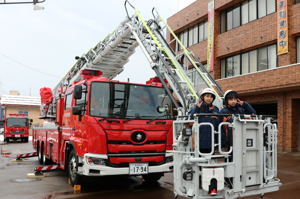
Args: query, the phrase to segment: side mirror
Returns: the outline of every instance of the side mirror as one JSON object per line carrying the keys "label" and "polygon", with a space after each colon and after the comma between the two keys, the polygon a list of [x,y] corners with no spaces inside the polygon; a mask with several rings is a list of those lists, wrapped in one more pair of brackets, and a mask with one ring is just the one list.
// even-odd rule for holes
{"label": "side mirror", "polygon": [[80,106],[76,106],[72,107],[72,114],[75,115],[81,115],[82,113],[82,107]]}
{"label": "side mirror", "polygon": [[80,85],[75,85],[73,95],[74,99],[81,99],[82,97],[82,86]]}
{"label": "side mirror", "polygon": [[30,123],[34,122],[33,121],[33,119],[30,119]]}

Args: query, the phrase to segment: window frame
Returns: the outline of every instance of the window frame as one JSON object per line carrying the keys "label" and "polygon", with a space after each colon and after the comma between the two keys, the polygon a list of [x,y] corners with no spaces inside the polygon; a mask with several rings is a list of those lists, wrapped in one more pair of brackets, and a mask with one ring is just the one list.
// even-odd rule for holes
{"label": "window frame", "polygon": [[[65,96],[65,105],[64,110],[70,110],[72,108],[73,96],[73,90],[72,92],[68,92]],[[69,107],[67,106],[68,104],[67,105],[68,100],[67,102],[68,98],[68,97],[72,98],[70,100],[70,106]]]}
{"label": "window frame", "polygon": [[[228,31],[246,24],[274,13],[277,11],[277,4],[276,0],[275,0],[274,1],[275,2],[274,6],[274,11],[269,13],[268,12],[268,2],[272,1],[274,0],[271,0],[262,0],[265,1],[265,15],[259,17],[259,2],[262,2],[259,0],[245,0],[239,3],[234,6],[227,9],[221,12],[220,17],[220,33],[223,33]],[[234,19],[233,15],[234,13],[233,11],[237,8],[239,8],[239,25],[235,27],[234,24]],[[246,23],[242,23],[243,17],[243,9],[242,9],[246,4],[247,6],[247,21]],[[252,4],[252,1],[253,1],[255,14],[254,18],[250,20],[250,17],[252,9],[250,11],[250,1]],[[232,26],[229,30],[228,27],[228,13],[229,13],[232,12],[231,15],[231,22]],[[225,24],[225,25],[223,24],[224,22]]]}
{"label": "window frame", "polygon": [[[269,64],[270,64],[269,48],[273,46],[277,49],[277,45],[276,44],[272,44],[270,45],[264,46],[260,48],[238,54],[223,58],[220,61],[220,67],[221,79],[226,78],[249,74],[258,72],[270,69],[274,69],[277,68],[278,62],[278,57],[276,49],[275,52],[276,59],[275,64],[275,68],[273,67],[271,68]],[[259,66],[259,51],[263,49],[266,48],[267,68],[265,69],[258,70]],[[235,73],[236,66],[234,62],[234,57],[238,56],[239,62],[239,74],[235,74],[231,76],[228,76],[228,60],[232,59],[231,60],[233,70]],[[243,55],[244,55],[247,54],[247,65],[248,72],[244,73],[243,70]],[[251,69],[251,64],[256,64],[255,69],[255,71],[251,71],[252,68],[253,70],[253,66]],[[300,36],[299,38],[299,49],[300,47]],[[254,55],[256,60],[253,59],[252,55]],[[299,53],[299,60],[300,58],[300,51]],[[252,60],[255,62],[254,63],[250,61]]]}

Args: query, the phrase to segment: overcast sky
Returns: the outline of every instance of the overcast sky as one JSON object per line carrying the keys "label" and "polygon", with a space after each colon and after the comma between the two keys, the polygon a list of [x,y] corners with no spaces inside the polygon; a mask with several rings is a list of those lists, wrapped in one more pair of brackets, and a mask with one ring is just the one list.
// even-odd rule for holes
{"label": "overcast sky", "polygon": [[[126,16],[124,8],[124,0],[47,0],[43,5],[45,9],[41,11],[34,11],[32,5],[0,5],[0,91],[0,95],[7,94],[9,90],[17,90],[23,95],[39,96],[39,88],[44,87],[48,87],[53,88],[66,73],[75,62],[74,56],[81,55],[93,47],[117,26]],[[146,18],[151,18],[151,10],[154,6],[158,9],[161,15],[167,18],[195,0],[131,0],[131,2],[142,14]],[[130,59],[129,63],[125,66],[125,70],[115,79],[126,81],[129,77],[131,82],[143,83],[150,77],[155,76],[139,48],[137,51]]]}

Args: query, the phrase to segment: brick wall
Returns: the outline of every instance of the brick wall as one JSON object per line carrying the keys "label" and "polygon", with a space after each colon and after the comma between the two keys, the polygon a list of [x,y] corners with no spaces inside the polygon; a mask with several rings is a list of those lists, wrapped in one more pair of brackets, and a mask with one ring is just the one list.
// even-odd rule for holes
{"label": "brick wall", "polygon": [[[278,136],[278,142],[279,150],[284,151],[295,151],[300,148],[297,142],[299,135],[300,137],[298,112],[300,111],[300,64],[287,67],[282,67],[272,70],[263,71],[251,74],[224,79],[220,79],[220,59],[226,57],[244,52],[277,42],[277,12],[253,21],[249,23],[220,34],[220,15],[221,11],[241,2],[240,0],[215,0],[215,69],[213,76],[224,90],[231,89],[237,90],[241,95],[243,99],[252,103],[277,102]],[[207,19],[207,4],[210,0],[199,0],[169,18],[168,22],[172,28],[176,33],[180,32],[199,22]],[[284,66],[296,63],[296,37],[300,36],[300,3],[294,5],[294,0],[288,0],[289,32],[289,53],[278,56],[278,66]],[[206,52],[207,41],[203,41],[190,47],[195,54],[200,57],[201,61],[206,62],[207,53]]]}

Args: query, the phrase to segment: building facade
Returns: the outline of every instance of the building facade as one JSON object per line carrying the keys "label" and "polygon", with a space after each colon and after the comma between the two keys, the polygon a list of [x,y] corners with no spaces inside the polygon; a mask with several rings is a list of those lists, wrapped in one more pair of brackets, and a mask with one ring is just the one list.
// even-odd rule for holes
{"label": "building facade", "polygon": [[28,115],[29,118],[34,120],[33,121],[32,126],[40,126],[43,122],[43,121],[39,119],[40,111],[40,99],[39,97],[29,96],[23,96],[13,93],[8,94],[10,95],[2,95],[0,98],[0,105],[3,111],[4,118],[10,114],[23,114]]}
{"label": "building facade", "polygon": [[[300,0],[214,0],[214,18],[213,22],[214,32],[214,69],[211,73],[214,79],[219,83],[223,90],[233,89],[239,92],[242,99],[251,102],[259,114],[275,115],[277,119],[279,133],[278,134],[278,146],[280,151],[300,151]],[[199,57],[203,64],[207,63],[207,37],[208,3],[212,0],[198,0],[172,16],[167,21],[176,34],[181,40],[183,44],[193,51],[195,55]],[[175,51],[179,52],[181,50],[176,43],[171,44]],[[279,47],[284,47],[287,52],[279,53]],[[172,35],[167,35],[169,41],[173,40]],[[281,27],[285,27],[285,31],[279,31]],[[277,10],[285,7],[285,11]],[[284,22],[281,18],[285,18]],[[285,41],[281,41],[283,37]]]}

